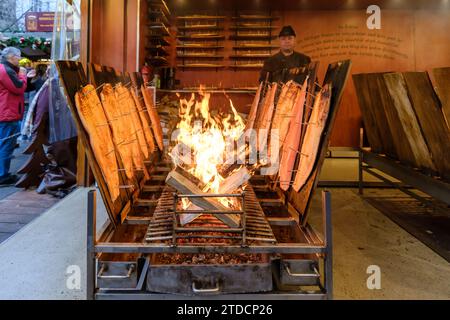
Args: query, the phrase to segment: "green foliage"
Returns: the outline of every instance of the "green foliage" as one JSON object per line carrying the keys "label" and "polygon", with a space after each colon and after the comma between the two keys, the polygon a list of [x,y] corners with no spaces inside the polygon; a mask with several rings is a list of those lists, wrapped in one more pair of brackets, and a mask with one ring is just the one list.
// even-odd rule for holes
{"label": "green foliage", "polygon": [[22,37],[12,37],[6,40],[0,40],[0,44],[6,47],[11,47],[9,46],[20,48],[31,47],[34,49],[39,49],[45,52],[49,52],[51,47],[51,41],[44,38],[26,37],[28,38]]}

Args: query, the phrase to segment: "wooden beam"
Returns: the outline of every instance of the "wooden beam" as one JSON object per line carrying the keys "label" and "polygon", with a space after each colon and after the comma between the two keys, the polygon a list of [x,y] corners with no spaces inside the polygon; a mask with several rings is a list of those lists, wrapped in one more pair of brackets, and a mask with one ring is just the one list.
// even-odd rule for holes
{"label": "wooden beam", "polygon": [[248,182],[251,177],[251,176],[246,167],[244,165],[243,167],[225,179],[220,185],[219,189],[219,193],[224,194],[231,193],[236,190],[244,184]]}
{"label": "wooden beam", "polygon": [[[188,179],[181,174],[175,171],[173,171],[168,174],[166,181],[166,184],[171,186],[182,194],[189,195],[201,195],[205,194],[200,188]],[[192,203],[206,211],[208,210],[221,211],[225,211],[229,210],[229,209],[213,198],[206,198],[198,197],[196,198],[188,198]],[[226,224],[230,227],[238,227],[240,224],[240,217],[236,215],[226,214],[214,214],[217,218]]]}

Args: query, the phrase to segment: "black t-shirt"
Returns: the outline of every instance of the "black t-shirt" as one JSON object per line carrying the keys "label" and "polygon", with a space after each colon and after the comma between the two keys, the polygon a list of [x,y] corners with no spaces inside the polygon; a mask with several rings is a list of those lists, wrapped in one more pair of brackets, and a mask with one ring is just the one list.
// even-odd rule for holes
{"label": "black t-shirt", "polygon": [[[293,80],[299,82],[302,80],[297,78],[301,77],[305,70],[303,68],[307,67],[311,61],[310,57],[298,52],[294,51],[292,55],[286,56],[280,51],[280,52],[266,60],[260,74],[260,78],[259,81],[261,82],[266,80],[267,73],[269,73],[268,80],[270,82],[281,82],[285,83],[290,80]],[[301,70],[294,71],[297,68]]]}

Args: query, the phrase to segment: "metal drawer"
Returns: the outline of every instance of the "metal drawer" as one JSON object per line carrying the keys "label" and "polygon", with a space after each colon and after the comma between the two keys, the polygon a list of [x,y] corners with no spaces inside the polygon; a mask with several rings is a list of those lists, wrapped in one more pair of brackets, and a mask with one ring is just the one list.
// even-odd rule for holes
{"label": "metal drawer", "polygon": [[271,262],[266,263],[233,265],[153,265],[149,267],[147,278],[147,290],[153,292],[190,295],[225,294],[234,293],[251,293],[271,291],[273,287],[272,278]]}
{"label": "metal drawer", "polygon": [[302,260],[288,259],[284,259],[280,261],[280,283],[284,285],[298,285],[309,286],[318,285],[320,282],[320,276],[318,262],[314,260]]}
{"label": "metal drawer", "polygon": [[97,287],[102,290],[112,290],[116,289],[127,290],[141,290],[143,282],[142,276],[145,276],[148,265],[148,259],[140,259],[135,262],[126,261],[128,262],[106,261],[98,261],[97,266]]}

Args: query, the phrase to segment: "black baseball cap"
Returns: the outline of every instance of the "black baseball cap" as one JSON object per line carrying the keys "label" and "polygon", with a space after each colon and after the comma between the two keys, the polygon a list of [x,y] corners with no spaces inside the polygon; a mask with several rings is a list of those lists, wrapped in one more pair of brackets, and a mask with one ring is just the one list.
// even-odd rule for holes
{"label": "black baseball cap", "polygon": [[296,34],[292,26],[288,25],[289,26],[284,26],[281,30],[279,34],[279,37],[286,36],[296,36]]}

